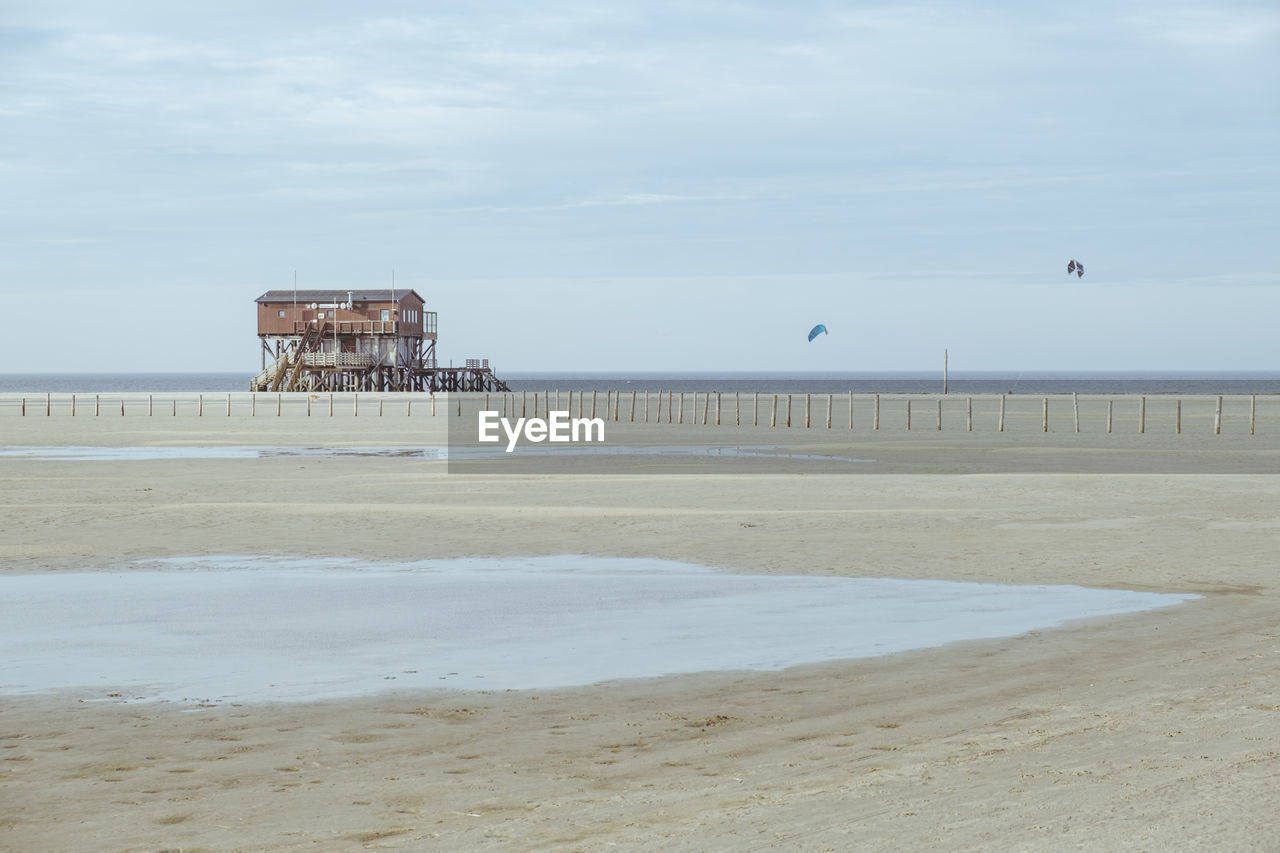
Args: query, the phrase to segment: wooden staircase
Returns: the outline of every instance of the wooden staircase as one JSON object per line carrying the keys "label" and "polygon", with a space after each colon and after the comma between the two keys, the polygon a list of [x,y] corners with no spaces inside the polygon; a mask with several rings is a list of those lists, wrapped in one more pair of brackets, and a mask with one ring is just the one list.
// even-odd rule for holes
{"label": "wooden staircase", "polygon": [[293,354],[292,362],[282,369],[278,369],[270,391],[292,391],[296,389],[297,382],[307,353],[317,351],[328,327],[328,323],[313,323],[308,326],[302,339]]}

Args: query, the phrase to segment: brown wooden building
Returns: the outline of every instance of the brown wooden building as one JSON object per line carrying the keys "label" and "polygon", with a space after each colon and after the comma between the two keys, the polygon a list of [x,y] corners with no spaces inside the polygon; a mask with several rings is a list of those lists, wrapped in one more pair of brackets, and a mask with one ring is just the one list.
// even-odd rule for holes
{"label": "brown wooden building", "polygon": [[505,386],[485,368],[439,368],[436,362],[437,312],[426,311],[423,298],[411,289],[366,289],[358,290],[271,290],[257,298],[258,332],[262,354],[262,369],[250,385],[254,391],[283,391],[304,390],[363,391],[505,390]]}

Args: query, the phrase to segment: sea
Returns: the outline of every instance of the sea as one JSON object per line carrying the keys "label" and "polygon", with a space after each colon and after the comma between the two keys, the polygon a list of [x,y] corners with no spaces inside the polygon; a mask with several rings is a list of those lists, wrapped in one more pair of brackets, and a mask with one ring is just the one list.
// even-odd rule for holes
{"label": "sea", "polygon": [[[944,392],[942,372],[512,372],[496,374],[515,391],[555,390],[692,391],[835,394],[839,393],[936,394]],[[1280,371],[1154,372],[950,372],[947,381],[948,394],[1103,394],[1120,395],[1197,394],[1250,395],[1280,394]],[[186,372],[182,373],[44,373],[0,374],[0,393],[219,392],[248,392],[252,372]]]}

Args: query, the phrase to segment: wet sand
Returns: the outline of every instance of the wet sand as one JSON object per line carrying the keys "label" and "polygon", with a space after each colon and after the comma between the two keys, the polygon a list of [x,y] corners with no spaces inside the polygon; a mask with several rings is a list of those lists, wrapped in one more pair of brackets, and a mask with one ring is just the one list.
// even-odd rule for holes
{"label": "wet sand", "polygon": [[[1176,436],[1168,412],[1149,409],[1146,431],[1071,431],[1070,418],[1045,435],[1033,405],[1004,433],[955,429],[856,431],[619,424],[618,440],[786,445],[880,460],[835,474],[811,461],[649,457],[618,473],[602,458],[573,474],[448,474],[442,461],[381,457],[78,461],[0,460],[4,572],[118,570],[127,560],[225,553],[405,560],[452,556],[588,554],[682,560],[748,572],[1063,584],[1203,595],[1187,605],[1013,638],[772,672],[707,673],[552,691],[387,693],[362,699],[267,705],[123,704],[109,695],[0,696],[0,848],[66,850],[652,849],[921,850],[1276,849],[1280,836],[1272,808],[1280,748],[1280,677],[1275,554],[1280,537],[1280,424],[1271,416],[1252,437],[1239,407],[1215,437],[1206,398]],[[445,418],[345,416],[120,417],[33,416],[0,409],[0,445],[408,446],[443,442]]]}

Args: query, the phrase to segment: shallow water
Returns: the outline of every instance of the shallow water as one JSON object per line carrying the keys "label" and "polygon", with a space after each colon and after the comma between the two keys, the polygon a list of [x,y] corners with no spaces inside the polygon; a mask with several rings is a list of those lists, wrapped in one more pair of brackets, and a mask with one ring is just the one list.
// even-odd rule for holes
{"label": "shallow water", "polygon": [[[499,447],[454,447],[436,446],[414,447],[154,446],[101,447],[94,446],[2,446],[0,450],[0,458],[25,458],[58,461],[137,461],[297,457],[318,458],[347,457],[395,457],[446,461],[450,459],[500,459],[512,457]],[[676,445],[597,445],[572,444],[556,448],[521,445],[517,456],[548,455],[554,454],[622,456],[711,456],[773,458],[869,463],[876,460],[834,455],[788,453],[783,445],[738,446]]]}
{"label": "shallow water", "polygon": [[701,671],[775,670],[807,663],[882,655],[966,640],[1011,636],[1076,620],[1169,606],[1198,596],[1089,589],[1073,586],[1022,586],[910,580],[747,575],[661,560],[565,556],[536,558],[435,560],[401,564],[246,557],[153,560],[132,565],[129,571],[0,575],[0,693],[25,694],[68,689],[95,698],[215,702],[295,701],[363,695],[394,689],[541,689]]}

